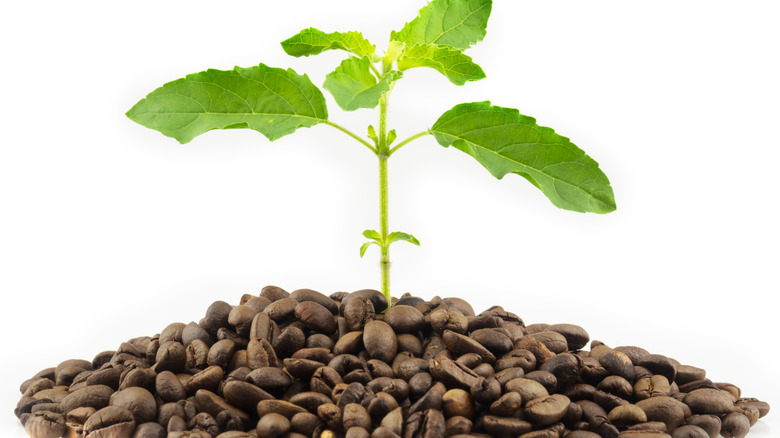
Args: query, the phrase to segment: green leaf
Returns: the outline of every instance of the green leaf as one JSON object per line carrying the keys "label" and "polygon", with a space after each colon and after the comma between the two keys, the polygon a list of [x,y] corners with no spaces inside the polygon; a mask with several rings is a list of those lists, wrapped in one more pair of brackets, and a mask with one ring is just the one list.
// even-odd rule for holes
{"label": "green leaf", "polygon": [[368,241],[370,242],[366,242],[361,246],[360,251],[360,257],[362,258],[364,255],[366,251],[371,245],[375,244],[379,246],[379,245],[377,242],[373,241]]}
{"label": "green leaf", "polygon": [[405,25],[401,31],[391,33],[391,40],[403,42],[410,46],[418,44],[432,44],[445,45],[460,49],[467,49],[473,44],[482,40],[486,33],[487,24],[492,8],[492,0],[433,0],[420,10],[417,17]]}
{"label": "green leaf", "polygon": [[448,78],[451,82],[457,85],[463,85],[467,81],[476,81],[485,78],[485,74],[481,67],[472,62],[471,58],[460,50],[445,46],[430,44],[423,44],[410,47],[406,49],[403,55],[398,61],[398,67],[401,71],[417,67],[429,67],[438,71]]}
{"label": "green leaf", "polygon": [[377,242],[381,242],[381,237],[380,233],[374,230],[366,230],[361,234],[366,238],[371,239]]}
{"label": "green leaf", "polygon": [[519,174],[539,188],[559,208],[580,212],[608,213],[616,209],[613,192],[608,179],[598,167],[597,163],[566,138],[545,127],[538,126],[533,118],[522,115],[515,109],[492,106],[489,101],[457,105],[442,115],[434,124],[430,130],[440,144],[446,147],[450,145],[472,156],[498,179],[509,173]]}
{"label": "green leaf", "polygon": [[388,244],[398,241],[406,241],[418,246],[420,246],[419,240],[412,235],[407,233],[401,232],[393,232],[388,235]]}
{"label": "green leaf", "polygon": [[287,54],[297,57],[315,55],[328,50],[344,50],[359,57],[368,56],[375,61],[375,46],[365,39],[361,33],[353,31],[344,33],[340,32],[326,33],[314,28],[307,28],[290,38],[281,43],[283,49]]}
{"label": "green leaf", "polygon": [[390,90],[391,83],[401,77],[402,73],[397,71],[391,71],[377,80],[370,68],[371,61],[366,57],[360,58],[350,57],[342,62],[335,70],[327,75],[323,87],[333,95],[338,105],[347,112],[363,108],[373,108],[377,106],[383,93]]}
{"label": "green leaf", "polygon": [[286,70],[261,65],[248,68],[237,67],[228,71],[209,69],[168,83],[150,93],[129,110],[126,114],[131,120],[176,139],[181,143],[187,143],[197,136],[213,129],[249,128],[258,131],[272,141],[289,134],[301,127],[309,127],[328,120],[328,114],[323,93],[304,75],[298,75],[291,69]]}

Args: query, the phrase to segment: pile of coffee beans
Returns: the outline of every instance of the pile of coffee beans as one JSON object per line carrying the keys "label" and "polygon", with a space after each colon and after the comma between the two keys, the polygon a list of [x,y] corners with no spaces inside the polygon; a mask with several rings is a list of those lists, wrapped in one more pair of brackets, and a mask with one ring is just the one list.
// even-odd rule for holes
{"label": "pile of coffee beans", "polygon": [[135,338],[121,344],[117,350],[98,353],[92,361],[73,359],[42,371],[21,385],[22,396],[15,411],[30,437],[147,438],[344,437],[348,438],[521,437],[636,437],[743,437],[769,409],[768,403],[742,396],[737,386],[709,381],[704,370],[634,346],[612,347],[590,339],[585,329],[573,324],[524,324],[522,319],[498,306],[478,314],[462,299],[437,297],[429,301],[405,294],[390,307],[382,293],[372,290],[326,295],[306,288],[289,293],[278,287],[268,285],[258,296],[244,295],[236,306],[217,300],[198,323],[172,323],[153,336]]}

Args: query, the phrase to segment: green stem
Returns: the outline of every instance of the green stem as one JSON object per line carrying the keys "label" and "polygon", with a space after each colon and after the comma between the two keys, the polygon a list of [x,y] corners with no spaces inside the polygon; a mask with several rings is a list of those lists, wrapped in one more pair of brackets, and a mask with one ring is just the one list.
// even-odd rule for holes
{"label": "green stem", "polygon": [[387,113],[389,93],[384,93],[380,100],[379,129],[377,155],[379,162],[380,196],[380,232],[382,244],[381,249],[380,267],[381,273],[381,291],[387,299],[389,305],[391,299],[389,281],[389,275],[390,265],[388,235],[389,234],[388,211],[388,172],[387,161],[390,155],[388,150],[387,137]]}
{"label": "green stem", "polygon": [[389,151],[389,155],[392,155],[394,153],[403,146],[413,141],[426,135],[428,135],[431,133],[428,131],[423,131],[412,136],[398,143]]}

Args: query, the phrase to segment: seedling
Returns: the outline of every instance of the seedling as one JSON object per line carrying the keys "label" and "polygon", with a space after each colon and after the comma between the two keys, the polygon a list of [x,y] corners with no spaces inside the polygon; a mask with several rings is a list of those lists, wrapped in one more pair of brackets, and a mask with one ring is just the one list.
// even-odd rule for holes
{"label": "seedling", "polygon": [[369,240],[360,247],[361,258],[372,244],[380,249],[381,290],[390,302],[390,244],[399,241],[421,244],[411,233],[390,230],[388,216],[388,161],[394,154],[415,140],[431,135],[444,147],[452,146],[473,157],[499,180],[509,173],[520,175],[542,191],[556,207],[572,211],[606,213],[615,210],[616,206],[608,179],[593,160],[567,138],[513,109],[491,105],[489,101],[458,104],[437,118],[430,127],[397,142],[396,130],[387,125],[388,103],[394,86],[409,69],[423,67],[435,69],[456,86],[485,78],[484,71],[464,51],[484,38],[492,6],[492,0],[433,0],[421,9],[416,17],[397,31],[391,32],[389,44],[382,55],[360,32],[325,32],[312,28],[305,29],[281,43],[285,52],[296,57],[315,55],[330,50],[342,50],[348,55],[325,79],[322,87],[330,93],[344,111],[379,108],[376,126],[368,126],[364,137],[330,119],[323,92],[304,74],[262,64],[247,68],[236,67],[228,71],[209,69],[168,83],[150,93],[126,113],[131,120],[185,143],[210,130],[244,128],[256,130],[272,141],[293,133],[299,128],[324,125],[341,131],[377,157],[379,165],[379,230],[367,230],[362,233]]}

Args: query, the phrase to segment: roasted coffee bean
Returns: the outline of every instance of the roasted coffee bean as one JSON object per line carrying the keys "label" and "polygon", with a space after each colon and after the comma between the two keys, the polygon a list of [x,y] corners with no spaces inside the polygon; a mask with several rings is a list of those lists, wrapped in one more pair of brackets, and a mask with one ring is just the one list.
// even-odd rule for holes
{"label": "roasted coffee bean", "polygon": [[484,429],[493,436],[517,436],[532,431],[533,426],[530,422],[512,417],[499,417],[491,415],[486,415],[483,420]]}
{"label": "roasted coffee bean", "polygon": [[555,423],[561,420],[564,416],[568,408],[570,401],[566,396],[559,394],[552,394],[554,395],[545,396],[527,401],[525,404],[524,412],[526,419],[538,426],[547,426]]}
{"label": "roasted coffee bean", "polygon": [[290,295],[290,297],[302,303],[305,302],[314,302],[326,308],[330,313],[335,315],[339,313],[339,303],[338,303],[329,297],[317,291],[309,289],[299,289],[294,291]]}
{"label": "roasted coffee bean", "polygon": [[167,370],[176,373],[183,371],[186,365],[187,359],[186,351],[184,345],[175,341],[161,343],[156,355],[156,362],[154,366],[155,371],[159,373],[159,372]]}
{"label": "roasted coffee bean", "polygon": [[543,344],[552,352],[556,354],[564,353],[569,350],[568,344],[566,338],[559,333],[547,330],[529,335],[531,337],[537,340]]}
{"label": "roasted coffee bean", "polygon": [[290,385],[292,383],[292,379],[290,375],[286,373],[281,369],[276,367],[263,367],[252,370],[246,377],[246,381],[251,383],[265,390],[271,391],[283,389]]}
{"label": "roasted coffee bean", "polygon": [[339,338],[333,348],[333,354],[336,355],[357,353],[363,346],[363,331],[351,331]]}
{"label": "roasted coffee bean", "polygon": [[725,438],[741,438],[747,435],[750,427],[750,421],[746,416],[738,412],[732,412],[723,417],[721,427],[720,434]]}
{"label": "roasted coffee bean", "polygon": [[677,368],[677,373],[675,381],[678,385],[682,385],[690,382],[698,380],[702,380],[706,378],[706,371],[700,368],[688,365],[678,365]]}
{"label": "roasted coffee bean", "polygon": [[676,364],[666,356],[655,354],[650,354],[641,359],[637,364],[638,365],[647,369],[654,374],[659,374],[665,376],[669,382],[674,382],[677,372]]}
{"label": "roasted coffee bean", "polygon": [[470,389],[476,382],[479,376],[468,368],[460,364],[445,357],[438,359],[432,359],[428,362],[428,366],[430,373],[434,378],[443,382],[450,387],[459,387],[465,389]]}
{"label": "roasted coffee bean", "polygon": [[[248,424],[250,420],[249,415],[243,411],[229,404],[221,397],[210,391],[203,389],[199,389],[195,395],[195,402],[199,411],[202,412],[206,412],[215,417],[219,415],[223,410],[228,410],[237,416],[243,424]],[[260,405],[268,400],[264,400],[258,403],[258,411]]]}
{"label": "roasted coffee bean", "polygon": [[375,396],[369,403],[367,409],[369,414],[374,421],[374,422],[379,423],[383,417],[400,406],[399,405],[396,399],[390,394],[386,392],[381,392],[375,391]]}
{"label": "roasted coffee bean", "polygon": [[341,375],[333,368],[328,366],[324,366],[316,369],[310,381],[310,390],[322,393],[328,396],[331,394],[335,386],[343,382]]}
{"label": "roasted coffee bean", "polygon": [[295,414],[294,414],[290,420],[292,430],[294,431],[310,437],[313,436],[315,430],[322,422],[317,415],[309,412],[300,412]]}
{"label": "roasted coffee bean", "polygon": [[150,391],[140,387],[131,387],[119,391],[111,395],[109,404],[112,406],[117,406],[125,408],[131,412],[135,419],[136,423],[141,424],[153,420],[157,414],[157,405],[154,397]]}
{"label": "roasted coffee bean", "polygon": [[722,416],[735,410],[735,406],[731,394],[719,389],[702,388],[692,391],[685,396],[682,401],[690,407],[691,411],[695,414],[710,414]]}
{"label": "roasted coffee bean", "polygon": [[289,293],[283,289],[277,286],[273,286],[269,285],[264,287],[260,292],[259,296],[267,299],[272,302],[281,299],[289,297]]}
{"label": "roasted coffee bean", "polygon": [[402,352],[397,354],[393,361],[392,366],[393,373],[399,378],[409,381],[414,375],[416,375],[420,373],[429,371],[429,364],[432,359],[427,360],[414,357],[408,352]]}
{"label": "roasted coffee bean", "polygon": [[278,359],[271,343],[264,338],[250,340],[247,349],[247,364],[249,368],[254,369],[265,367],[274,367],[278,366]]}
{"label": "roasted coffee bean", "polygon": [[197,338],[186,347],[186,369],[205,369],[208,365],[208,356],[210,348],[206,342]]}
{"label": "roasted coffee bean", "polygon": [[328,403],[319,406],[317,410],[317,414],[320,420],[324,422],[326,426],[332,429],[342,429],[342,412],[340,408],[336,405],[332,403]]}
{"label": "roasted coffee bean", "polygon": [[342,425],[344,429],[357,428],[361,428],[366,430],[370,429],[372,421],[366,409],[362,405],[355,403],[349,403],[344,406],[342,414]]}
{"label": "roasted coffee bean", "polygon": [[413,307],[409,306],[393,306],[385,312],[384,321],[397,333],[415,333],[423,328],[425,324],[425,317],[420,311]]}
{"label": "roasted coffee bean", "polygon": [[661,375],[654,375],[651,377],[646,377],[638,379],[634,385],[633,392],[634,397],[638,400],[642,400],[647,398],[659,396],[667,396],[671,395],[671,389],[667,378]]}
{"label": "roasted coffee bean", "polygon": [[[51,401],[61,403],[62,412],[66,413],[79,407],[91,407],[99,410],[109,405],[109,400],[114,392],[112,388],[104,385],[94,385],[79,389],[67,395],[60,400],[51,399]],[[46,390],[37,392],[36,398],[42,394],[49,390]],[[40,397],[39,400],[43,400],[46,398]]]}
{"label": "roasted coffee bean", "polygon": [[[271,302],[268,298],[260,296],[251,296],[245,301],[242,300],[241,305],[248,307],[258,312],[262,312]],[[230,316],[229,318],[229,324],[230,322]]]}
{"label": "roasted coffee bean", "polygon": [[475,413],[475,408],[469,392],[462,389],[450,389],[443,394],[442,399],[442,409],[446,417],[460,416],[470,419],[474,417]]}
{"label": "roasted coffee bean", "polygon": [[303,380],[309,380],[317,369],[325,365],[324,363],[312,360],[292,358],[287,358],[283,360],[284,368],[293,378]]}
{"label": "roasted coffee bean", "polygon": [[425,438],[435,438],[444,436],[446,429],[445,420],[440,410],[430,409],[425,411],[417,412],[410,414],[406,420],[404,426],[404,438],[412,438],[416,437]]}
{"label": "roasted coffee bean", "polygon": [[683,403],[671,397],[665,396],[658,396],[639,401],[635,404],[642,409],[646,414],[649,421],[656,421],[663,422],[666,426],[668,430],[673,430],[683,424],[687,416],[686,411],[690,412],[690,409]]}
{"label": "roasted coffee bean", "polygon": [[264,311],[271,319],[277,323],[281,323],[293,317],[295,308],[299,303],[298,301],[292,298],[285,298],[274,301],[265,308]]}
{"label": "roasted coffee bean", "polygon": [[343,390],[338,397],[332,397],[336,402],[339,408],[343,410],[344,406],[350,403],[357,403],[367,407],[374,395],[371,390],[360,383],[350,383]]}
{"label": "roasted coffee bean", "polygon": [[370,321],[364,326],[363,343],[369,357],[379,359],[385,362],[390,363],[395,356],[397,351],[397,342],[395,334],[393,330],[388,324],[383,321]]}
{"label": "roasted coffee bean", "polygon": [[521,396],[519,393],[511,391],[504,394],[491,404],[489,409],[492,414],[501,417],[509,417],[514,415],[523,405],[523,401]]}
{"label": "roasted coffee bean", "polygon": [[440,308],[430,313],[429,317],[431,328],[441,336],[446,331],[450,331],[456,334],[465,334],[468,329],[468,321],[465,315],[460,311],[455,308]]}
{"label": "roasted coffee bean", "polygon": [[444,330],[442,334],[442,338],[445,345],[449,351],[458,356],[463,354],[472,353],[476,353],[482,358],[483,362],[490,363],[496,363],[496,357],[485,347],[475,340],[466,336],[450,330]]}
{"label": "roasted coffee bean", "polygon": [[367,298],[356,298],[350,300],[343,304],[343,314],[347,327],[352,331],[361,331],[364,329],[365,325],[376,318],[376,312],[373,302]]}
{"label": "roasted coffee bean", "polygon": [[501,394],[501,385],[496,378],[485,378],[479,377],[471,387],[470,392],[473,400],[480,403],[488,405],[490,404],[499,398]]}
{"label": "roasted coffee bean", "polygon": [[625,404],[615,407],[609,411],[608,418],[614,425],[620,428],[625,428],[640,423],[648,422],[647,416],[643,410],[634,404]]}
{"label": "roasted coffee bean", "polygon": [[[294,316],[301,321],[309,328],[318,332],[328,335],[335,333],[338,327],[336,320],[331,311],[317,302],[313,301],[303,301],[294,308]],[[332,302],[329,298],[325,297],[326,298]]]}
{"label": "roasted coffee bean", "polygon": [[119,388],[120,390],[135,386],[142,387],[153,392],[157,374],[152,368],[127,368],[120,377],[120,383]]}
{"label": "roasted coffee bean", "polygon": [[437,382],[421,397],[413,404],[409,407],[409,414],[425,411],[430,409],[441,410],[443,401],[443,397],[447,390],[445,386],[442,382]]}
{"label": "roasted coffee bean", "polygon": [[264,390],[250,383],[242,381],[230,381],[225,383],[222,391],[226,402],[249,412],[255,410],[258,403],[263,400],[275,399],[273,396]]}
{"label": "roasted coffee bean", "polygon": [[675,430],[672,434],[672,438],[710,438],[707,432],[699,427],[694,425],[683,425]]}
{"label": "roasted coffee bean", "polygon": [[525,402],[550,395],[549,394],[545,387],[536,381],[524,378],[519,378],[508,381],[505,385],[506,392],[517,392]]}
{"label": "roasted coffee bean", "polygon": [[252,322],[255,316],[260,310],[244,305],[240,305],[232,308],[228,315],[228,324],[235,328],[236,335],[243,337],[248,337]]}
{"label": "roasted coffee bean", "polygon": [[290,420],[284,416],[276,413],[269,413],[259,419],[256,429],[258,436],[274,438],[283,434],[289,431],[291,427]]}
{"label": "roasted coffee bean", "polygon": [[722,424],[721,420],[718,416],[710,415],[705,415],[695,414],[685,420],[688,425],[694,425],[704,430],[708,434],[710,438],[716,438],[720,433]]}
{"label": "roasted coffee bean", "polygon": [[433,377],[430,373],[425,372],[421,372],[412,376],[409,380],[409,396],[412,402],[416,401],[421,397],[432,387],[434,382]]}
{"label": "roasted coffee bean", "polygon": [[[192,342],[196,340],[200,340],[208,344],[209,344],[210,340],[210,336],[208,332],[195,322],[191,322],[185,326],[182,332],[182,343],[185,347],[192,343]],[[216,332],[219,327],[217,327],[214,332],[214,337],[216,334]]]}
{"label": "roasted coffee bean", "polygon": [[312,413],[316,413],[318,405],[332,402],[332,400],[327,396],[321,393],[310,391],[305,391],[303,392],[299,392],[289,398],[289,402],[301,407]]}
{"label": "roasted coffee bean", "polygon": [[99,410],[86,421],[83,428],[83,433],[85,438],[101,438],[105,437],[120,438],[130,438],[135,430],[136,422],[132,412],[125,408],[120,406],[109,406]]}
{"label": "roasted coffee bean", "polygon": [[147,422],[137,426],[135,432],[132,436],[132,438],[167,438],[167,431],[159,423],[153,422]]}
{"label": "roasted coffee bean", "polygon": [[302,329],[295,326],[289,326],[282,331],[272,344],[274,352],[280,357],[288,357],[305,346],[305,335]]}
{"label": "roasted coffee bean", "polygon": [[163,371],[156,375],[155,384],[155,391],[158,397],[165,402],[174,402],[185,399],[187,396],[186,390],[177,376],[169,371]]}
{"label": "roasted coffee bean", "polygon": [[763,417],[769,413],[770,407],[768,403],[759,400],[754,398],[740,398],[736,403],[736,407],[751,406],[756,407],[759,412],[759,418]]}
{"label": "roasted coffee bean", "polygon": [[227,368],[228,363],[236,349],[236,345],[234,341],[226,339],[220,340],[214,343],[209,350],[207,356],[207,365],[212,366],[218,366],[224,369]]}
{"label": "roasted coffee bean", "polygon": [[191,430],[201,430],[208,433],[211,436],[216,436],[219,432],[219,427],[214,417],[207,413],[201,412],[194,416],[188,423],[188,428]]}
{"label": "roasted coffee bean", "polygon": [[469,434],[473,427],[473,423],[470,419],[463,417],[458,416],[448,417],[445,423],[445,436],[451,436],[459,434]]}
{"label": "roasted coffee bean", "polygon": [[340,307],[343,314],[346,305],[354,299],[363,300],[367,299],[371,301],[373,308],[380,313],[388,309],[388,303],[386,297],[379,291],[371,289],[365,289],[356,291],[349,294],[343,298]]}
{"label": "roasted coffee bean", "polygon": [[[306,339],[305,348],[324,348],[328,350],[332,350],[336,342],[329,336],[321,333],[311,333]],[[336,331],[338,330],[338,323],[336,321]],[[338,320],[334,317],[334,321]]]}
{"label": "roasted coffee bean", "polygon": [[469,336],[491,352],[496,355],[501,355],[507,353],[513,349],[513,345],[508,335],[497,330],[491,329],[478,329],[470,333]]}
{"label": "roasted coffee bean", "polygon": [[634,365],[626,354],[616,350],[612,350],[600,356],[599,360],[599,364],[612,374],[625,378],[628,382],[634,382],[636,377],[636,373],[634,369]]}

